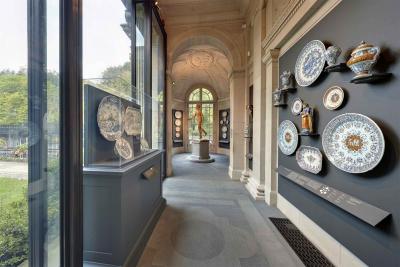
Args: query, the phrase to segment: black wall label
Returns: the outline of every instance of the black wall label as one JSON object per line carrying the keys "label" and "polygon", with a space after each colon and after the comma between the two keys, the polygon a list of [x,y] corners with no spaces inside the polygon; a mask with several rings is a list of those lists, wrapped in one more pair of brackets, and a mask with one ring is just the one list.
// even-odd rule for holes
{"label": "black wall label", "polygon": [[326,200],[349,213],[367,223],[373,226],[375,226],[384,219],[390,215],[390,213],[386,211],[365,202],[357,198],[347,194],[341,191],[319,182],[313,179],[311,179],[292,170],[281,165],[279,165],[278,170],[279,174],[311,192],[320,197]]}

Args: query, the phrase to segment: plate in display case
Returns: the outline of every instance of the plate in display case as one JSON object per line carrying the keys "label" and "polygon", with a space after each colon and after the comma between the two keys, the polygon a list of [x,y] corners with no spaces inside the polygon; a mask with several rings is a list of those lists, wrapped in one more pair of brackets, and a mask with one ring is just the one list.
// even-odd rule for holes
{"label": "plate in display case", "polygon": [[142,138],[140,139],[141,149],[143,151],[145,151],[150,149],[149,146],[149,145],[146,139]]}
{"label": "plate in display case", "polygon": [[175,111],[175,115],[174,113],[175,117],[175,118],[180,119],[182,118],[182,112],[180,111]]}
{"label": "plate in display case", "polygon": [[385,148],[385,142],[383,134],[378,125],[371,119],[364,115],[356,113],[346,113],[333,118],[325,127],[322,137],[322,144],[326,155],[330,162],[338,168],[343,171],[351,173],[364,173],[374,168],[381,160],[383,156]]}
{"label": "plate in display case", "polygon": [[297,59],[295,67],[295,78],[297,82],[300,86],[308,86],[315,82],[322,72],[324,68],[326,60],[325,55],[325,50],[326,52],[325,46],[322,41],[317,40],[313,40],[306,44],[304,48],[301,51]]}
{"label": "plate in display case", "polygon": [[176,127],[177,126],[181,126],[181,120],[180,119],[176,119],[175,122]]}
{"label": "plate in display case", "polygon": [[309,146],[302,146],[304,145],[300,146],[296,153],[296,160],[298,164],[302,169],[312,173],[317,174],[322,170],[322,160],[323,162],[322,154],[318,148]]}
{"label": "plate in display case", "polygon": [[116,140],[115,147],[116,152],[123,158],[127,160],[129,160],[133,158],[133,151],[131,146],[129,142],[124,138],[120,138]]}
{"label": "plate in display case", "polygon": [[338,108],[342,105],[344,98],[344,92],[342,88],[338,86],[333,86],[329,88],[328,88],[324,94],[323,99],[323,103],[325,107],[329,110],[334,110]]}
{"label": "plate in display case", "polygon": [[125,112],[124,123],[125,132],[129,135],[135,135],[133,136],[139,135],[141,134],[142,126],[142,113],[137,109],[130,107],[128,107]]}
{"label": "plate in display case", "polygon": [[279,127],[278,136],[278,143],[279,147],[283,154],[288,155],[289,155],[293,154],[296,150],[298,143],[298,132],[296,127],[293,122],[292,122],[288,120],[284,120],[286,121],[282,121]]}
{"label": "plate in display case", "polygon": [[97,115],[97,121],[99,129],[101,134],[106,140],[110,141],[114,141],[118,139],[122,136],[124,129],[124,107],[120,100],[114,96],[105,96],[101,101],[98,108]]}
{"label": "plate in display case", "polygon": [[303,108],[303,102],[300,98],[296,98],[296,100],[295,98],[292,104],[291,111],[293,115],[299,115],[301,112]]}

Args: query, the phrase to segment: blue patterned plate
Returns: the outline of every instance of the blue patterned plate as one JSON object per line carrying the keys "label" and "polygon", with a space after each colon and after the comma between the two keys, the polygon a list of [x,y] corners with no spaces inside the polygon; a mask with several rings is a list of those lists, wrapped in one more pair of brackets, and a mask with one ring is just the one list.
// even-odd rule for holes
{"label": "blue patterned plate", "polygon": [[325,58],[325,50],[326,52],[325,46],[321,41],[317,40],[313,40],[306,44],[306,45],[301,51],[297,59],[295,67],[295,78],[297,82],[300,86],[308,86],[315,82],[322,72],[324,68],[326,59]]}
{"label": "blue patterned plate", "polygon": [[325,127],[322,137],[322,144],[326,155],[330,162],[338,168],[346,172],[353,173],[364,173],[374,168],[381,160],[383,156],[385,148],[385,141],[381,130],[377,124],[371,119],[364,115],[356,113],[346,113],[333,118]]}
{"label": "blue patterned plate", "polygon": [[293,154],[296,150],[298,143],[298,134],[296,126],[289,120],[284,120],[286,121],[282,121],[279,127],[278,138],[278,143],[279,147],[283,154],[288,155],[289,155]]}

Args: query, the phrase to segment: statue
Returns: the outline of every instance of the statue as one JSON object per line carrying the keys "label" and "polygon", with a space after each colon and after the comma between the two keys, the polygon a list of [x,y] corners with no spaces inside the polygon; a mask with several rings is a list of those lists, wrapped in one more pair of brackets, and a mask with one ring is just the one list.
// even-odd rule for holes
{"label": "statue", "polygon": [[201,104],[196,104],[195,111],[193,114],[193,119],[196,119],[197,123],[200,140],[202,140],[203,136],[203,132],[204,134],[204,136],[208,134],[207,133],[203,128],[202,126],[203,120],[203,114],[201,108]]}
{"label": "statue", "polygon": [[301,113],[301,125],[302,127],[301,134],[305,135],[309,135],[313,134],[313,108],[311,108],[308,104],[304,104],[303,102],[303,109]]}

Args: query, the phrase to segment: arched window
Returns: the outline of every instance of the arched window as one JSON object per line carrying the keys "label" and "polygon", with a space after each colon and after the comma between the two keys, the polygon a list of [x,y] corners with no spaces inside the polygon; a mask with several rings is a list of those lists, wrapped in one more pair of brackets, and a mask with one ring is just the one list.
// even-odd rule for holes
{"label": "arched window", "polygon": [[193,90],[190,94],[188,98],[189,122],[189,140],[199,139],[199,135],[196,120],[192,118],[195,111],[196,104],[201,104],[202,108],[203,118],[203,122],[202,126],[207,133],[205,137],[211,141],[213,138],[213,126],[214,104],[214,99],[213,95],[209,89],[203,88],[198,88]]}

